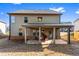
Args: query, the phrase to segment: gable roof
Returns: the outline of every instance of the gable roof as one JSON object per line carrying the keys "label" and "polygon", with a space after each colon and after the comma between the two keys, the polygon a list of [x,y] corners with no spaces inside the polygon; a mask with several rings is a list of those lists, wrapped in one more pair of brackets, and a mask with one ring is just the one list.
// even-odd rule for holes
{"label": "gable roof", "polygon": [[78,21],[79,21],[79,18],[75,20],[74,23]]}
{"label": "gable roof", "polygon": [[51,10],[19,10],[17,11],[16,11],[12,13],[7,13],[11,15],[20,14],[54,14],[61,15],[61,13]]}
{"label": "gable roof", "polygon": [[5,22],[1,21],[0,22],[1,23],[7,24]]}
{"label": "gable roof", "polygon": [[72,24],[72,22],[61,22],[61,24]]}

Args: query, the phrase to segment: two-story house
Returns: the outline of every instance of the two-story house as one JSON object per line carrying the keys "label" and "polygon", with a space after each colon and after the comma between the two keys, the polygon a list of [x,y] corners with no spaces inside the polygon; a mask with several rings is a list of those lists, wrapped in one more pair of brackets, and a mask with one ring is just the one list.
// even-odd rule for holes
{"label": "two-story house", "polygon": [[0,35],[2,35],[6,34],[6,29],[7,27],[5,22],[0,21]]}
{"label": "two-story house", "polygon": [[9,24],[10,22],[9,31],[10,31],[9,34],[10,34],[9,38],[10,40],[12,36],[15,37],[22,37],[23,36],[25,40],[24,40],[26,44],[27,40],[38,40],[40,42],[44,40],[54,40],[55,42],[55,39],[59,39],[60,37],[60,28],[64,27],[68,29],[68,43],[70,43],[70,28],[74,25],[68,24],[61,24],[60,22],[61,16],[62,14],[55,11],[49,10],[19,10],[17,11],[12,13],[8,13],[9,15]]}

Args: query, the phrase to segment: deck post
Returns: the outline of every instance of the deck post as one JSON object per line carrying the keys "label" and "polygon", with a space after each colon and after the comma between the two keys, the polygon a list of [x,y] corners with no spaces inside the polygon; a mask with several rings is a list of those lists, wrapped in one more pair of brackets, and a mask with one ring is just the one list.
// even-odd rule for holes
{"label": "deck post", "polygon": [[39,42],[41,42],[41,27],[39,27]]}
{"label": "deck post", "polygon": [[11,38],[11,15],[9,15],[9,41]]}
{"label": "deck post", "polygon": [[70,28],[68,28],[68,44],[70,44]]}
{"label": "deck post", "polygon": [[25,45],[27,42],[27,28],[25,26]]}
{"label": "deck post", "polygon": [[55,45],[56,33],[56,28],[54,26],[53,31],[53,42]]}

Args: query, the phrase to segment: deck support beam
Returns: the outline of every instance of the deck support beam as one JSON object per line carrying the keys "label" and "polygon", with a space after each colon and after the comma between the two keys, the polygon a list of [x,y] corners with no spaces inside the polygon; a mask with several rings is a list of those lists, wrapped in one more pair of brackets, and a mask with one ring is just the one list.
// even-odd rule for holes
{"label": "deck support beam", "polygon": [[39,42],[41,42],[41,27],[39,27]]}
{"label": "deck support beam", "polygon": [[25,26],[25,45],[27,42],[27,28]]}
{"label": "deck support beam", "polygon": [[70,28],[68,28],[68,42],[66,43],[70,44]]}
{"label": "deck support beam", "polygon": [[53,42],[55,45],[56,33],[56,28],[54,26],[53,31]]}
{"label": "deck support beam", "polygon": [[9,41],[11,38],[11,15],[9,15]]}

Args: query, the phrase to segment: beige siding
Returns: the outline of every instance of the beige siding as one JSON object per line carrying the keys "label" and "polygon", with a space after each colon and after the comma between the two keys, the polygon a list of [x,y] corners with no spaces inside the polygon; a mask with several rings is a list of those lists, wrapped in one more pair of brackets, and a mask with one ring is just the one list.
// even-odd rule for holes
{"label": "beige siding", "polygon": [[19,27],[20,28],[23,23],[24,25],[24,17],[28,17],[28,23],[39,23],[37,19],[37,17],[43,17],[41,24],[42,23],[53,23],[51,24],[55,23],[59,23],[59,16],[57,15],[16,15],[15,18],[15,23],[12,23],[11,30],[11,35],[15,35],[14,36],[18,35],[19,31]]}
{"label": "beige siding", "polygon": [[41,24],[42,23],[59,23],[59,17],[54,15],[52,16],[43,16],[39,15],[41,16],[28,16],[29,22],[30,23],[39,23],[37,19],[37,17],[43,17]]}

